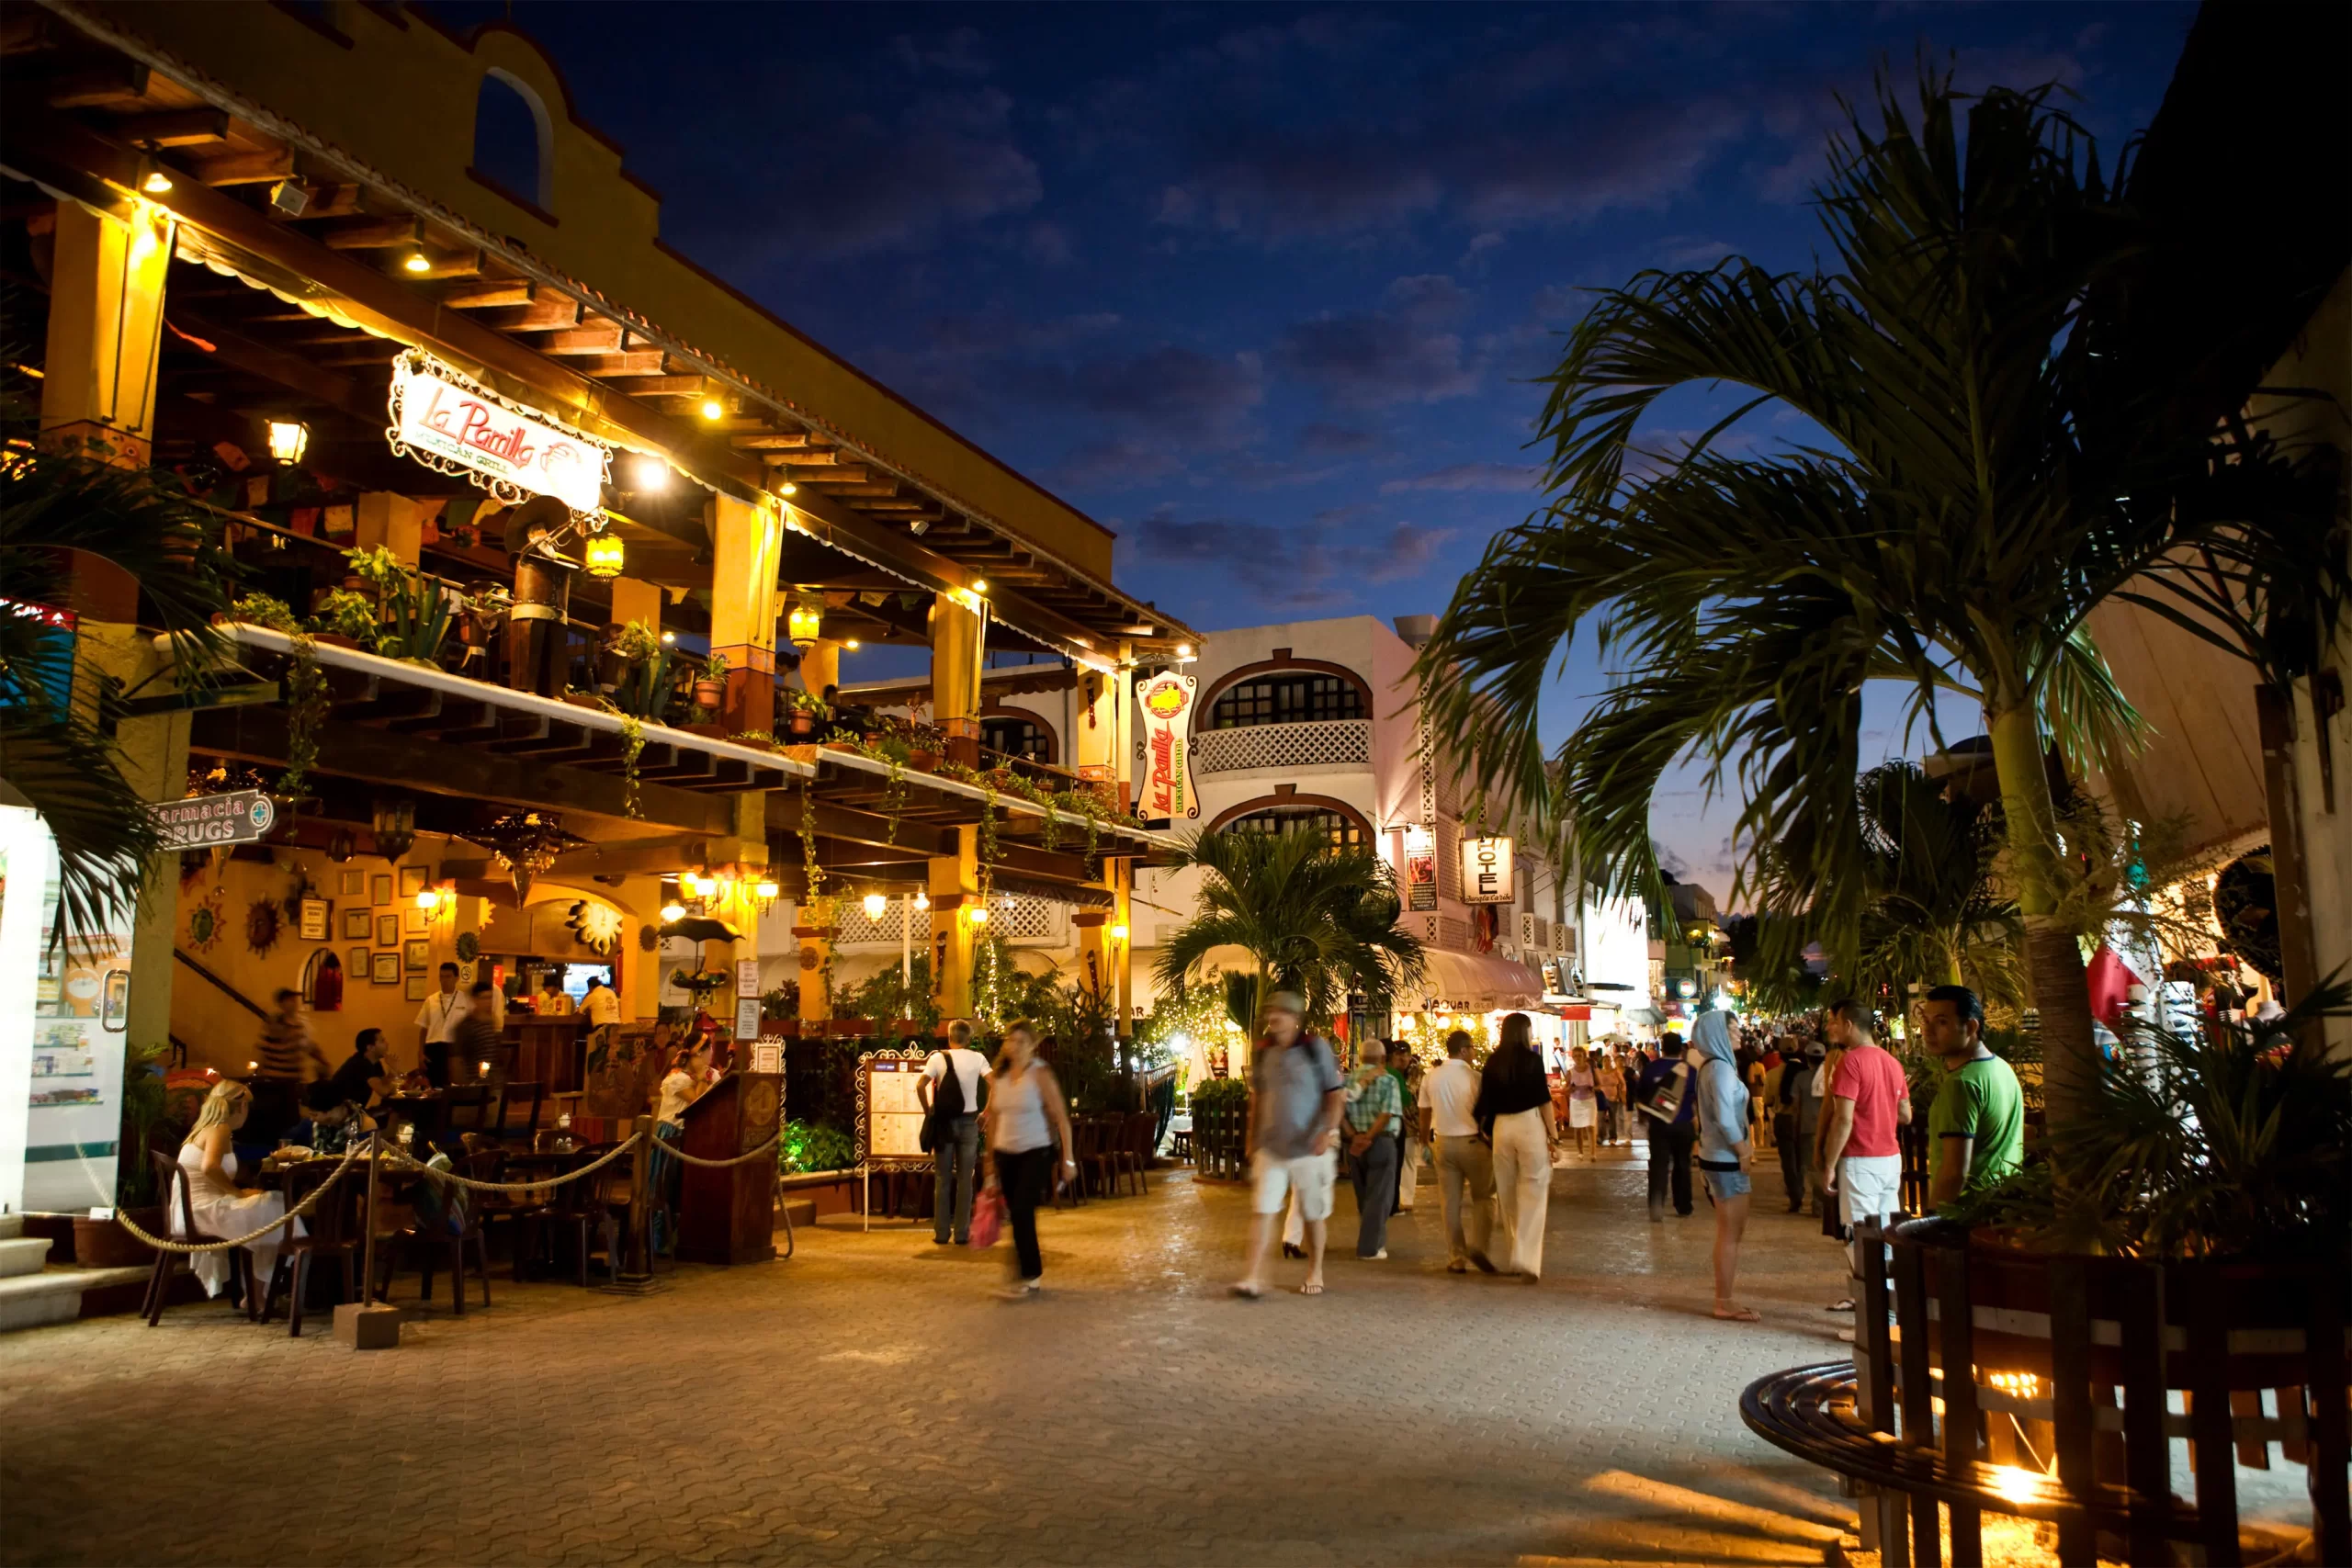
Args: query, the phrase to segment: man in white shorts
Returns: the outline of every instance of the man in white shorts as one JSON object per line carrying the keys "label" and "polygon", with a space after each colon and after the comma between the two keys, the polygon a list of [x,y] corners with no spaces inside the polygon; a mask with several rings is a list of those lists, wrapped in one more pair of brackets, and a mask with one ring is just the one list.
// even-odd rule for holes
{"label": "man in white shorts", "polygon": [[[1900,1207],[1901,1156],[1897,1127],[1910,1123],[1912,1108],[1901,1063],[1874,1042],[1875,1019],[1867,1002],[1844,1001],[1827,1010],[1826,1022],[1832,1043],[1845,1050],[1826,1101],[1831,1119],[1825,1152],[1825,1193],[1839,1203],[1841,1217],[1850,1231],[1867,1217],[1887,1223]],[[1860,1279],[1859,1239],[1849,1244],[1849,1271]],[[1828,1310],[1852,1311],[1851,1295]]]}
{"label": "man in white shorts", "polygon": [[1247,1134],[1253,1185],[1253,1223],[1244,1279],[1232,1287],[1235,1295],[1254,1300],[1265,1294],[1265,1267],[1287,1198],[1296,1191],[1309,1254],[1309,1272],[1301,1292],[1311,1295],[1323,1292],[1322,1266],[1328,1220],[1333,1207],[1335,1132],[1344,1108],[1343,1082],[1329,1043],[1304,1032],[1304,1000],[1294,992],[1275,992],[1264,1009],[1265,1035],[1253,1056]]}

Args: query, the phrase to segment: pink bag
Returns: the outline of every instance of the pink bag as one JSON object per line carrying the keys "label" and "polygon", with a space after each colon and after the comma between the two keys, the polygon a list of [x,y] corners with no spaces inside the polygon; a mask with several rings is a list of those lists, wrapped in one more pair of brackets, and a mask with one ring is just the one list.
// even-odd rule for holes
{"label": "pink bag", "polygon": [[1005,1218],[1005,1203],[1001,1191],[996,1190],[983,1190],[975,1200],[968,1242],[971,1247],[983,1249],[990,1247],[999,1239]]}

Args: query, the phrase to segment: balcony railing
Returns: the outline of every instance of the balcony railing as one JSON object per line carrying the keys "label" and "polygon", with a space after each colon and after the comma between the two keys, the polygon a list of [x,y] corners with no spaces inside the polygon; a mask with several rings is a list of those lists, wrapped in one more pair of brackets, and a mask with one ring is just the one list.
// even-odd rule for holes
{"label": "balcony railing", "polygon": [[1193,753],[1194,769],[1203,773],[1264,768],[1288,769],[1368,762],[1372,721],[1359,719],[1299,722],[1195,732]]}

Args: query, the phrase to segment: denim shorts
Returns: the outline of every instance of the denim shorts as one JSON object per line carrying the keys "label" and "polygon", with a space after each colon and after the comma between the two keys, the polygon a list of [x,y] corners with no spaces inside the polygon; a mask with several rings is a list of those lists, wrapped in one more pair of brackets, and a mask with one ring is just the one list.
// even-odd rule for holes
{"label": "denim shorts", "polygon": [[1729,1169],[1716,1169],[1701,1161],[1701,1169],[1710,1193],[1718,1201],[1747,1196],[1751,1192],[1751,1178],[1748,1172],[1735,1167]]}

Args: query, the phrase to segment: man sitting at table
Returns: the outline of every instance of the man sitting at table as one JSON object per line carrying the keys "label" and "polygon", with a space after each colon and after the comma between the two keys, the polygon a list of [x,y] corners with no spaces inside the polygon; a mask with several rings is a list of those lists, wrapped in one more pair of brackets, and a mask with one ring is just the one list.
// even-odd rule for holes
{"label": "man sitting at table", "polygon": [[375,1098],[393,1092],[392,1074],[383,1066],[390,1045],[379,1029],[368,1028],[357,1032],[354,1053],[319,1087],[333,1096],[332,1103],[350,1103],[365,1108]]}
{"label": "man sitting at table", "polygon": [[333,1078],[314,1082],[304,1094],[300,1121],[289,1135],[293,1141],[310,1148],[315,1156],[341,1156],[347,1152],[354,1136],[373,1130],[375,1122],[359,1105],[343,1096]]}

